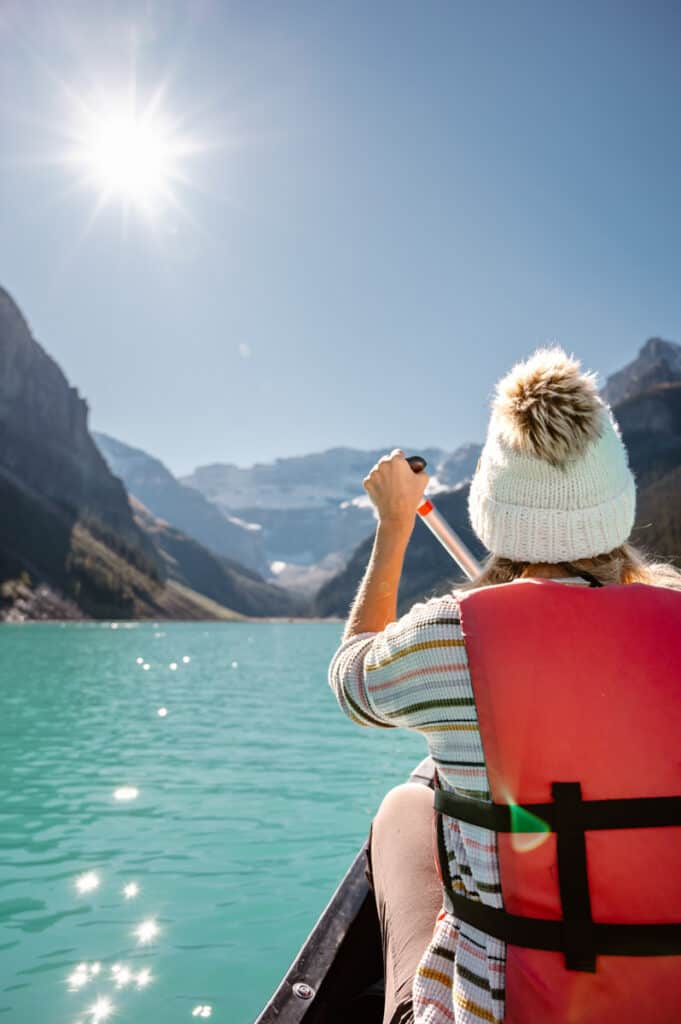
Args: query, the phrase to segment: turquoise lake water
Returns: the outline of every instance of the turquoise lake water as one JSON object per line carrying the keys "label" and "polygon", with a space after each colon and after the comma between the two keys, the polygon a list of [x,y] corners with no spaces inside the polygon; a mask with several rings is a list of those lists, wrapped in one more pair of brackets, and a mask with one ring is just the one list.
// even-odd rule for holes
{"label": "turquoise lake water", "polygon": [[257,1016],[367,834],[370,821],[386,789],[402,780],[426,751],[423,739],[405,732],[357,728],[341,714],[325,676],[343,627],[326,623],[6,624],[0,629],[0,1020],[9,1024],[174,1024],[209,1017],[216,1024],[247,1024]]}

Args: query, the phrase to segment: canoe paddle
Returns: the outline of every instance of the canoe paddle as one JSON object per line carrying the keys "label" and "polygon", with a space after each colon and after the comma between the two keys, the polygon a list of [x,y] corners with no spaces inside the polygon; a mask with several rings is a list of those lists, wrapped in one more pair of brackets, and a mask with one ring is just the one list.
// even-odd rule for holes
{"label": "canoe paddle", "polygon": [[[419,517],[462,570],[469,579],[476,577],[481,571],[481,566],[467,547],[436,509],[430,500],[426,499],[417,509]],[[407,461],[414,473],[420,473],[425,469],[427,462],[423,457],[416,455],[407,457]]]}

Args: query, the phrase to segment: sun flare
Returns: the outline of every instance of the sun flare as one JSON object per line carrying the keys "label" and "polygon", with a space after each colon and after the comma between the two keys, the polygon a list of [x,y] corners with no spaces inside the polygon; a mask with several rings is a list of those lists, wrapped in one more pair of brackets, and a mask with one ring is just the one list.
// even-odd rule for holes
{"label": "sun flare", "polygon": [[79,97],[78,112],[72,132],[72,145],[68,161],[81,172],[81,184],[98,194],[98,208],[113,202],[152,215],[165,207],[178,208],[177,192],[180,186],[188,182],[184,164],[189,156],[203,148],[182,134],[178,122],[171,118],[162,103],[162,91],[155,93],[146,105],[139,106],[133,91],[129,96],[100,98],[87,103]]}

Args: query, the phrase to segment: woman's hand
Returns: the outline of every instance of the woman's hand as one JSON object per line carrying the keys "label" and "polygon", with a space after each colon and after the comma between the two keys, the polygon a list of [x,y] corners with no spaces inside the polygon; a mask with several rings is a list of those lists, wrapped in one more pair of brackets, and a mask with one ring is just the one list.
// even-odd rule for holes
{"label": "woman's hand", "polygon": [[377,462],[363,481],[363,485],[376,509],[380,523],[402,528],[407,531],[412,532],[416,511],[423,501],[423,495],[429,479],[425,472],[414,473],[401,449],[394,449],[390,455],[385,455]]}

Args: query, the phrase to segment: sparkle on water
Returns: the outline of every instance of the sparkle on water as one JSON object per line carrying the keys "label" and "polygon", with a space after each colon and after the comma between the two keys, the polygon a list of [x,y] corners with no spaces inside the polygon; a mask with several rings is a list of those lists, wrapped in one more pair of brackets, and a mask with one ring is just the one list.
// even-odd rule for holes
{"label": "sparkle on water", "polygon": [[157,714],[160,717],[166,717],[168,714],[168,710],[166,707],[162,707],[158,709]]}
{"label": "sparkle on water", "polygon": [[115,800],[122,802],[134,800],[138,797],[139,791],[137,787],[133,786],[121,786],[116,789],[113,795]]}
{"label": "sparkle on water", "polygon": [[156,938],[159,933],[159,928],[154,919],[147,919],[142,922],[135,930],[134,934],[137,938],[139,944],[146,944],[151,942]]}
{"label": "sparkle on water", "polygon": [[116,988],[122,988],[129,984],[133,979],[133,973],[129,967],[125,966],[119,966],[117,970],[112,969],[112,973]]}
{"label": "sparkle on water", "polygon": [[67,978],[69,989],[71,991],[76,991],[83,987],[91,979],[86,964],[79,964]]}
{"label": "sparkle on water", "polygon": [[100,880],[98,874],[92,870],[88,872],[84,873],[77,878],[75,883],[76,887],[80,893],[87,893],[95,890],[100,884]]}
{"label": "sparkle on water", "polygon": [[137,973],[136,980],[136,985],[139,990],[147,986],[153,979],[149,968],[143,968]]}
{"label": "sparkle on water", "polygon": [[212,1006],[209,1004],[200,1004],[193,1008],[192,1016],[196,1017],[207,1018],[212,1016]]}
{"label": "sparkle on water", "polygon": [[[31,824],[6,867],[7,885],[29,886],[37,908],[12,911],[21,924],[15,949],[3,950],[3,977],[22,983],[24,970],[39,966],[30,984],[6,987],[4,999],[12,1020],[39,1020],[56,987],[42,966],[44,953],[76,952],[53,960],[64,1005],[55,1010],[55,1024],[94,1024],[108,1020],[162,1020],[170,998],[183,1000],[187,1017],[203,993],[217,999],[199,1004],[196,1014],[244,1024],[258,1014],[366,835],[371,816],[387,788],[401,780],[423,753],[422,741],[405,733],[357,730],[340,715],[325,683],[326,667],[340,636],[336,625],[264,625],[244,625],[171,624],[157,643],[156,670],[142,687],[132,668],[146,664],[138,649],[153,640],[153,624],[137,624],[135,633],[87,624],[8,629],[10,661],[23,686],[0,691],[7,744],[0,765],[0,800],[14,802],[18,825]],[[287,767],[286,782],[271,808],[268,835],[252,799],[269,793],[267,779],[254,781],[248,769],[256,745],[264,743]],[[88,862],[97,868],[74,872],[60,907],[51,864],[56,853],[85,868]],[[149,729],[149,718],[171,703],[183,713],[169,717],[162,728]],[[141,779],[145,797],[133,806],[119,797],[138,795],[137,787],[120,781]],[[26,865],[35,860],[39,843],[43,874]],[[157,671],[161,665],[183,667],[193,668],[171,674]],[[224,683],[232,661],[244,671],[231,673],[228,695]],[[249,884],[255,869],[262,884]],[[97,902],[82,895],[98,890]],[[309,737],[324,737],[315,747]]]}
{"label": "sparkle on water", "polygon": [[114,1012],[114,1007],[110,999],[105,996],[100,996],[88,1009],[86,1012],[91,1015],[93,1024],[98,1024],[98,1022],[106,1020]]}

